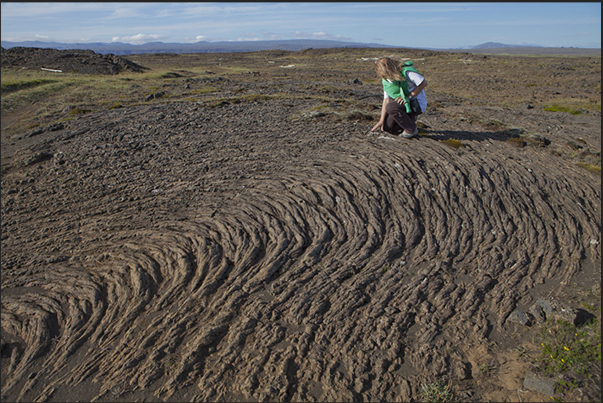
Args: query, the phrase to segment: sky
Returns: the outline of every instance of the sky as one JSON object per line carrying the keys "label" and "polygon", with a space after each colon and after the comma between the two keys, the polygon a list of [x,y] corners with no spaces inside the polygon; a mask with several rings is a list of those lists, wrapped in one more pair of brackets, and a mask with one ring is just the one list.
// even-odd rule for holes
{"label": "sky", "polygon": [[489,42],[495,42],[513,45],[557,47],[601,48],[601,2],[458,2],[245,2],[189,3],[155,2],[102,2],[98,3],[78,2],[59,3],[24,2],[1,2],[1,41],[35,41],[72,43],[115,42],[138,44],[149,42],[179,43],[301,39],[323,39],[429,49],[466,48]]}

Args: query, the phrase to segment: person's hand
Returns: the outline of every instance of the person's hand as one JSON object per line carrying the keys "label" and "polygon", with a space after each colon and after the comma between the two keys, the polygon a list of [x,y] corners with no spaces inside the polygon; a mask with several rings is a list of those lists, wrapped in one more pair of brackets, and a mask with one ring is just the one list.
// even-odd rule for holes
{"label": "person's hand", "polygon": [[383,123],[384,122],[380,120],[371,130],[371,132],[376,131],[374,130],[380,129],[382,130]]}
{"label": "person's hand", "polygon": [[399,97],[394,100],[398,103],[398,104],[403,105],[405,104],[404,99],[403,97]]}

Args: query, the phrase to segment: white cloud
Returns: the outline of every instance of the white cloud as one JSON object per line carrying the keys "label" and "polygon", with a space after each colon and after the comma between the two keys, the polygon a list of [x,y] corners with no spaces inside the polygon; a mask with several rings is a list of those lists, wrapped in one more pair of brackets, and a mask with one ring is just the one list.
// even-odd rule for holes
{"label": "white cloud", "polygon": [[260,39],[255,34],[247,33],[246,35],[245,33],[245,37],[239,37],[238,36],[237,41],[259,41]]}
{"label": "white cloud", "polygon": [[[374,41],[379,42],[387,41],[389,45],[444,48],[474,44],[475,29],[479,28],[481,38],[508,35],[507,43],[538,43],[549,46],[600,47],[600,3],[586,3],[574,2],[569,9],[565,3],[549,3],[543,8],[540,3],[519,3],[510,8],[504,3],[399,3],[362,2],[358,3],[302,2],[250,3],[140,2],[59,2],[55,3],[23,2],[0,2],[0,12],[2,40],[40,40],[72,43],[76,40],[105,42],[109,40],[127,42],[135,44],[168,39],[174,42],[186,42],[240,40],[314,39],[365,42],[376,35],[379,26],[403,23],[415,27],[420,26],[422,34],[417,38],[401,35]],[[134,34],[149,31],[161,35]],[[201,29],[206,35],[196,35]]]}
{"label": "white cloud", "polygon": [[63,14],[67,14],[75,12],[89,12],[98,13],[108,8],[107,3],[80,3],[76,2],[52,3],[44,3],[43,6],[36,2],[5,3],[1,2],[2,18],[29,18],[41,16],[46,17],[50,15]]}
{"label": "white cloud", "polygon": [[116,36],[112,38],[112,42],[121,42],[133,44],[141,44],[152,41],[156,41],[160,39],[164,39],[165,37],[161,35],[153,34],[139,34],[131,36]]}
{"label": "white cloud", "polygon": [[279,40],[283,39],[283,35],[281,34],[276,33],[272,32],[264,31],[262,33],[262,37],[267,40]]}
{"label": "white cloud", "polygon": [[41,35],[35,34],[37,35],[27,35],[15,37],[10,37],[2,38],[2,41],[13,42],[38,41],[43,42],[52,42],[56,41],[54,40],[50,37],[45,35]]}
{"label": "white cloud", "polygon": [[297,31],[293,36],[297,39],[312,39],[327,40],[348,41],[352,39],[349,37],[339,35],[324,33],[326,32],[305,33]]}
{"label": "white cloud", "polygon": [[184,37],[184,42],[189,43],[195,43],[201,41],[210,41],[210,38],[209,38],[204,35],[197,35],[197,36],[193,38],[189,37]]}

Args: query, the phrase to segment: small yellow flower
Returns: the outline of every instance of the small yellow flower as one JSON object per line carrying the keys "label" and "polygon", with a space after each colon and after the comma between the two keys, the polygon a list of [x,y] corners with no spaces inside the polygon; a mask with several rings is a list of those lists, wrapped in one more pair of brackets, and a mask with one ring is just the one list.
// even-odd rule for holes
{"label": "small yellow flower", "polygon": [[563,359],[560,360],[563,362],[565,362],[565,360]]}
{"label": "small yellow flower", "polygon": [[571,350],[567,347],[565,346],[564,346],[564,350],[569,351]]}

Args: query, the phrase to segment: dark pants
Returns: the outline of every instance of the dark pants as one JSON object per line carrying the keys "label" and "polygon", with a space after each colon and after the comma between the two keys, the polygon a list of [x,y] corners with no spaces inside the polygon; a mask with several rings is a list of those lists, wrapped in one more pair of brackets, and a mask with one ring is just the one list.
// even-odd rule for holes
{"label": "dark pants", "polygon": [[392,100],[386,104],[386,114],[383,126],[383,130],[392,134],[398,134],[405,130],[410,133],[412,133],[417,129],[416,122],[418,114],[413,113],[407,114],[405,107]]}

